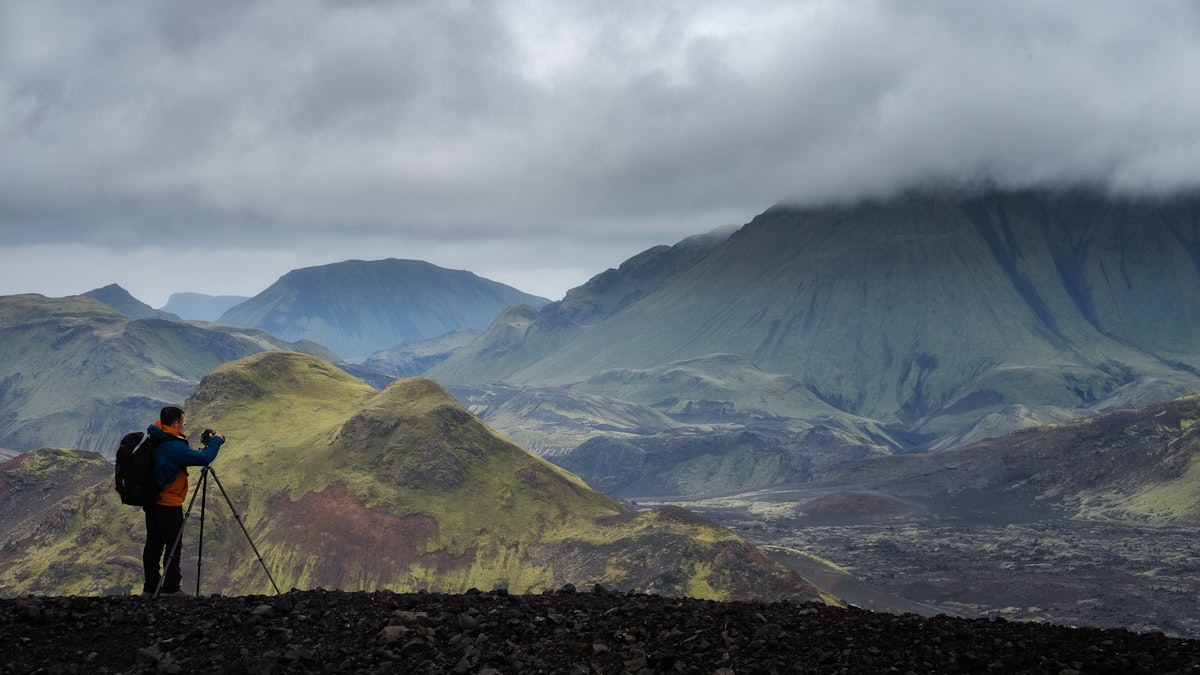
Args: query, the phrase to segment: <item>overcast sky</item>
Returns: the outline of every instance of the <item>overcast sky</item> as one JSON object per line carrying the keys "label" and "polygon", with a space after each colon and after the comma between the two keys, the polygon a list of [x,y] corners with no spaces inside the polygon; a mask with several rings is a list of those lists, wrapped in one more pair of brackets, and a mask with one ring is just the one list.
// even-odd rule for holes
{"label": "overcast sky", "polygon": [[0,0],[0,295],[24,292],[66,296],[115,282],[157,308],[175,291],[253,296],[291,269],[352,259],[413,258],[472,272],[551,299],[648,247],[750,219],[777,202],[849,199],[933,183],[992,181],[1004,187],[1089,181],[1124,191],[1168,192],[1200,185],[1200,3],[1113,0],[968,2],[764,0],[325,1],[291,0],[120,1]]}

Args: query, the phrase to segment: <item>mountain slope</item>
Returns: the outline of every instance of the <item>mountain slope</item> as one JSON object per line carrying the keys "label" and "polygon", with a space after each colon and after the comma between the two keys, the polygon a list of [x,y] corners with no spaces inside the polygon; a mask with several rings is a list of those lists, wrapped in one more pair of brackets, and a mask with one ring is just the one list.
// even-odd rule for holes
{"label": "mountain slope", "polygon": [[[735,354],[767,373],[795,378],[817,397],[840,410],[935,436],[945,435],[1014,404],[1084,410],[1122,389],[1144,384],[1179,391],[1200,391],[1200,242],[1200,198],[1130,201],[1089,193],[1020,192],[977,196],[909,195],[847,207],[770,209],[694,263],[675,270],[615,311],[584,317],[556,302],[516,325],[508,316],[474,343],[427,373],[452,385],[502,380],[515,384],[574,384],[616,369],[648,369],[716,354]],[[757,407],[753,388],[731,401],[740,411]]]}
{"label": "mountain slope", "polygon": [[[229,438],[215,465],[221,483],[238,505],[258,547],[285,587],[460,591],[501,586],[522,594],[574,582],[713,598],[816,598],[818,591],[729,531],[675,508],[634,513],[560,469],[501,438],[468,413],[431,379],[400,380],[379,392],[318,359],[294,353],[258,354],[218,367],[206,376],[187,403],[190,428],[217,427]],[[127,563],[138,549],[137,510],[118,506],[107,483],[82,492],[40,522],[0,571],[0,587],[5,594],[30,592],[95,593],[136,583]],[[250,564],[244,538],[211,488],[209,494],[203,565],[206,587],[221,592],[262,592],[271,589],[260,568]],[[86,548],[75,546],[82,527],[88,531]],[[78,567],[53,567],[67,555]],[[80,573],[88,566],[105,568],[103,573]]]}
{"label": "mountain slope", "polygon": [[129,430],[145,428],[162,405],[182,403],[203,375],[218,364],[264,350],[308,351],[331,359],[335,356],[314,344],[286,343],[264,332],[222,326],[215,330],[200,325],[152,319],[132,320],[105,303],[83,296],[52,298],[32,294],[0,297],[0,447],[21,451],[45,447],[79,448],[112,455],[121,436]]}
{"label": "mountain slope", "polygon": [[261,293],[225,312],[217,321],[237,326],[261,328],[285,340],[308,339],[326,346],[346,359],[360,358],[401,343],[434,338],[460,328],[484,329],[508,306],[524,303],[540,308],[548,301],[479,277],[469,272],[444,269],[422,261],[388,259],[375,261],[351,261],[291,271]]}

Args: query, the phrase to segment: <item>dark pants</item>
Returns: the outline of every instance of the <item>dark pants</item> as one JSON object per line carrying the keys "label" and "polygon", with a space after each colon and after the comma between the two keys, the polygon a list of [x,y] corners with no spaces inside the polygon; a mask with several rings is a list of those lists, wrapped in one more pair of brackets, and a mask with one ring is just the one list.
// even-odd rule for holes
{"label": "dark pants", "polygon": [[182,577],[180,570],[180,545],[171,551],[171,547],[176,541],[182,528],[184,519],[182,506],[166,506],[156,504],[144,507],[146,527],[146,540],[143,552],[143,562],[145,577],[143,592],[153,593],[157,588],[160,581],[160,561],[166,566],[162,589],[162,593],[173,593],[180,590]]}

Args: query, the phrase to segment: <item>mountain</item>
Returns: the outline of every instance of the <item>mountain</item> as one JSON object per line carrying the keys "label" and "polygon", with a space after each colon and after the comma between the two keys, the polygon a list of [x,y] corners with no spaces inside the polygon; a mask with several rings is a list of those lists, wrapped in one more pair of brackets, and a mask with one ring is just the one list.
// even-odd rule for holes
{"label": "mountain", "polygon": [[541,308],[549,301],[463,271],[444,269],[423,261],[389,259],[374,261],[351,261],[291,271],[261,293],[225,312],[217,321],[237,326],[261,328],[285,340],[309,339],[324,345],[346,359],[357,359],[401,343],[430,339],[461,328],[483,330],[507,307],[521,303]]}
{"label": "mountain", "polygon": [[226,311],[236,305],[249,299],[248,297],[228,295],[214,296],[204,294],[183,292],[171,294],[166,305],[161,308],[163,312],[169,312],[185,319],[208,321],[215,321]]}
{"label": "mountain", "polygon": [[[762,416],[804,420],[833,414],[875,420],[902,451],[931,446],[952,435],[968,441],[1019,427],[1200,392],[1200,255],[1200,195],[1137,200],[1083,191],[1031,191],[972,194],[920,193],[849,205],[772,208],[720,242],[691,256],[671,248],[650,250],[537,311],[517,308],[504,313],[476,340],[425,374],[451,386],[502,381],[510,385],[557,386],[633,399],[680,420],[696,410],[718,411],[721,418]],[[690,375],[670,382],[663,373],[679,371],[685,363]],[[744,375],[730,378],[730,367],[737,364]]]}
{"label": "mountain", "polygon": [[179,316],[166,311],[156,310],[138,300],[116,283],[81,294],[105,303],[132,319],[147,319],[151,318],[175,321],[181,320]]}
{"label": "mountain", "polygon": [[0,447],[20,452],[45,447],[79,448],[112,455],[122,434],[147,426],[162,405],[182,403],[206,372],[222,363],[264,350],[306,351],[336,361],[332,352],[312,343],[287,343],[260,330],[151,319],[132,319],[106,303],[84,296],[54,298],[31,294],[0,297]]}
{"label": "mountain", "polygon": [[[635,513],[562,470],[503,439],[471,415],[431,379],[401,379],[379,392],[319,359],[295,353],[269,352],[221,365],[205,376],[186,404],[190,429],[217,428],[228,438],[214,466],[222,491],[235,503],[259,551],[284,588],[379,589],[463,592],[471,588],[506,588],[515,593],[537,592],[573,583],[714,599],[818,599],[819,591],[727,530],[673,506]],[[118,504],[102,459],[94,454],[47,450],[23,455],[3,466],[0,513],[8,513],[14,503],[27,509],[15,525],[7,520],[0,563],[0,592],[6,595],[31,593],[86,594],[125,592],[139,582],[140,511]],[[203,584],[212,592],[263,593],[271,588],[214,485],[209,488],[204,535]],[[47,485],[79,485],[74,494],[37,498]],[[189,578],[194,579],[195,558],[187,558]]]}

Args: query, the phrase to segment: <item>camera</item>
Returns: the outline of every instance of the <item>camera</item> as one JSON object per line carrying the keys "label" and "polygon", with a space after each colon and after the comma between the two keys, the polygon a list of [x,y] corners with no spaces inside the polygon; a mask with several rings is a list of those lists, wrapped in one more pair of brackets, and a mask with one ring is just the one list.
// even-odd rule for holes
{"label": "camera", "polygon": [[201,433],[200,439],[203,444],[207,444],[210,438],[213,434],[214,430],[210,429],[206,429]]}

